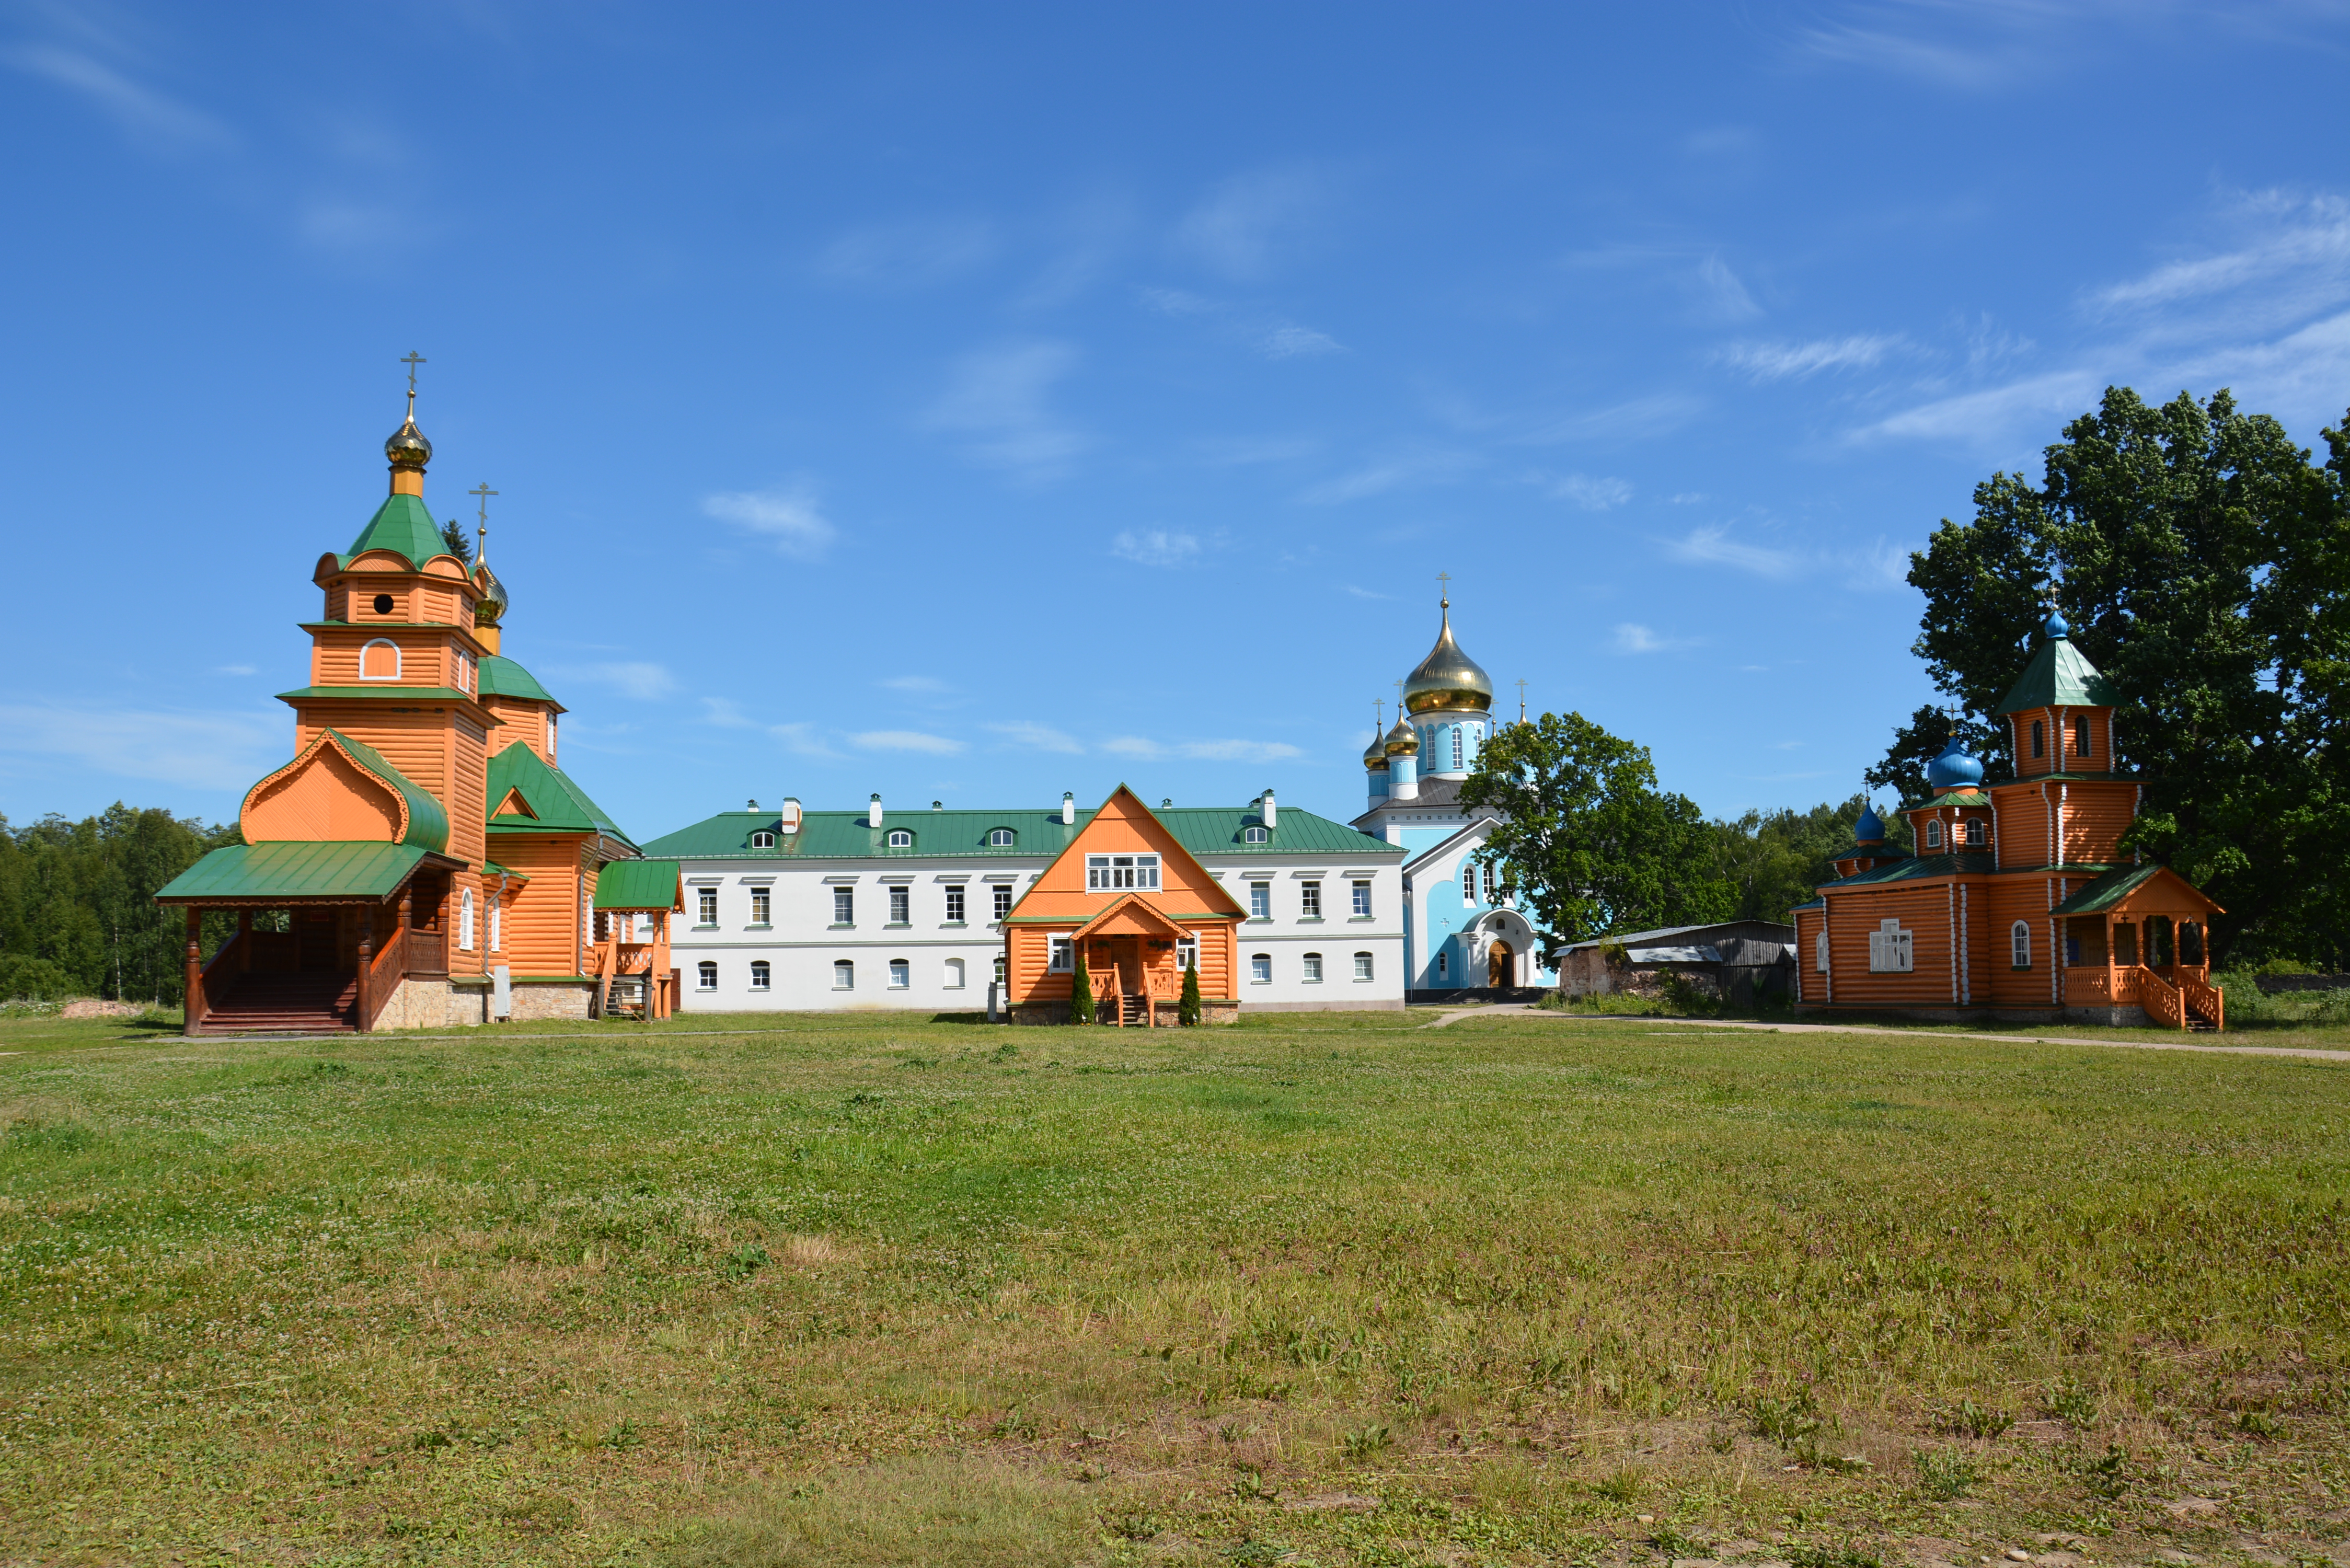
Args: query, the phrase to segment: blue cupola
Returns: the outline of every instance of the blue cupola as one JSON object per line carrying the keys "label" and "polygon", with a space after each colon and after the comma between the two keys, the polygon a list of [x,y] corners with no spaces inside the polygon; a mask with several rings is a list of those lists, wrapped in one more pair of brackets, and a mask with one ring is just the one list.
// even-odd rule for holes
{"label": "blue cupola", "polygon": [[2069,624],[2058,610],[2052,608],[2042,628],[2044,637],[2053,639],[2069,638]]}
{"label": "blue cupola", "polygon": [[1967,753],[1959,736],[1953,732],[1943,753],[1928,764],[1927,780],[1929,787],[1937,791],[1970,788],[1981,784],[1984,771],[1981,762]]}
{"label": "blue cupola", "polygon": [[1856,844],[1871,844],[1882,842],[1886,836],[1885,825],[1871,803],[1866,805],[1855,827]]}

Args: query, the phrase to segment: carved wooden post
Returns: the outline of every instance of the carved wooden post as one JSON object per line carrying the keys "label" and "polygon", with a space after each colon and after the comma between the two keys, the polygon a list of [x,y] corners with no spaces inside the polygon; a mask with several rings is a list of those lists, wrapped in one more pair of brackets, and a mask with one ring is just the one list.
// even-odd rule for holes
{"label": "carved wooden post", "polygon": [[2106,962],[2107,976],[2106,1000],[2109,1005],[2117,1005],[2120,1001],[2118,991],[2118,970],[2116,964],[2116,918],[2110,913],[2105,917]]}
{"label": "carved wooden post", "polygon": [[373,1013],[371,1006],[370,987],[373,953],[373,907],[362,907],[357,953],[357,1028],[362,1032],[370,1031]]}
{"label": "carved wooden post", "polygon": [[201,909],[191,904],[186,910],[187,940],[185,952],[185,973],[183,1015],[183,1033],[193,1033],[208,1009],[205,1003],[201,957]]}

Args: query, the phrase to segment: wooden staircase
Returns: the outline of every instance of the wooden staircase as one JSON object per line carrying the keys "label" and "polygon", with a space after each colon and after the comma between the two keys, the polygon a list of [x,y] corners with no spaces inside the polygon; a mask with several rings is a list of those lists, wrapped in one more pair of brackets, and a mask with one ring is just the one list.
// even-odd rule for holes
{"label": "wooden staircase", "polygon": [[354,1011],[359,992],[357,973],[304,972],[249,972],[239,976],[215,1000],[193,1033],[203,1034],[301,1034],[357,1033]]}
{"label": "wooden staircase", "polygon": [[615,973],[607,975],[601,1004],[601,1017],[644,1020],[649,1012],[648,999],[651,977],[649,972],[639,971],[635,973]]}

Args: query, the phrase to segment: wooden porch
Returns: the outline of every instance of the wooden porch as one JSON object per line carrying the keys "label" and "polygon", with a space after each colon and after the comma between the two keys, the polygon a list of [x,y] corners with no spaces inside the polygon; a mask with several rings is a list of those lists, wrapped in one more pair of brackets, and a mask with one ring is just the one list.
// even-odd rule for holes
{"label": "wooden porch", "polygon": [[390,899],[289,901],[276,908],[236,907],[237,929],[207,961],[202,955],[202,919],[208,906],[187,904],[185,1033],[370,1033],[403,980],[447,978],[449,939],[445,927],[449,878],[445,873],[422,872]]}
{"label": "wooden porch", "polygon": [[2210,984],[2210,969],[2199,909],[2166,914],[2138,909],[2064,917],[2064,963],[2061,976],[2064,1004],[2074,1007],[2140,1007],[2154,1024],[2192,1032],[2224,1031],[2224,995]]}

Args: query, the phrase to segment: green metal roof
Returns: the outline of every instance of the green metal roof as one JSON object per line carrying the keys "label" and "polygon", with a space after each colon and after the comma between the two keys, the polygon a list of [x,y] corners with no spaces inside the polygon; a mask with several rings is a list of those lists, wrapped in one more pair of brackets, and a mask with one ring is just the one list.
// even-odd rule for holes
{"label": "green metal roof", "polygon": [[1988,852],[1960,852],[1954,854],[1929,855],[1867,869],[1847,877],[1820,885],[1822,888],[1843,888],[1918,878],[1931,878],[1965,874],[1988,874],[1996,870],[1995,856]]}
{"label": "green metal roof", "polygon": [[1949,791],[1919,806],[1904,808],[1910,811],[1939,808],[1944,806],[1989,807],[1991,804],[1988,795],[1977,788],[1966,787]]}
{"label": "green metal roof", "polygon": [[483,695],[499,695],[519,700],[538,701],[561,705],[516,661],[500,655],[486,655],[479,662],[479,685]]}
{"label": "green metal roof", "polygon": [[[2051,912],[2056,915],[2066,916],[2101,913],[2116,906],[2131,893],[2168,870],[2158,863],[2112,868],[2068,898]],[[2196,895],[2199,900],[2215,911],[2220,908],[2183,878],[2171,872],[2172,877]]]}
{"label": "green metal roof", "polygon": [[2066,636],[2045,639],[2026,670],[1993,712],[2002,714],[2047,707],[2117,706],[2121,697]]}
{"label": "green metal roof", "polygon": [[[886,815],[880,829],[868,827],[866,812],[804,812],[801,832],[784,836],[776,811],[729,811],[657,838],[645,845],[647,853],[694,859],[733,857],[759,859],[977,857],[1048,858],[1063,851],[1095,815],[1090,809],[1076,812],[1075,824],[1064,826],[1057,808],[1047,809],[912,811]],[[1152,814],[1187,851],[1196,856],[1243,854],[1325,854],[1400,858],[1403,849],[1339,823],[1295,808],[1280,809],[1268,844],[1244,844],[1245,828],[1260,824],[1256,806],[1153,807]],[[991,846],[988,835],[998,827],[1012,829],[1015,841],[1009,846]],[[751,835],[764,831],[777,836],[775,848],[751,848]],[[895,830],[911,835],[910,846],[890,847],[886,839]]]}
{"label": "green metal roof", "polygon": [[276,694],[279,700],[291,701],[304,700],[371,700],[413,701],[473,701],[470,694],[454,688],[400,685],[385,682],[357,686],[314,686],[296,689]]}
{"label": "green metal roof", "polygon": [[494,811],[511,792],[519,791],[534,815],[528,816],[514,814],[493,816],[487,826],[492,833],[602,833],[635,847],[632,840],[574,783],[558,769],[549,766],[528,745],[508,745],[492,759],[487,769],[487,801]]}
{"label": "green metal roof", "polygon": [[593,908],[601,910],[669,910],[681,906],[681,874],[678,861],[660,859],[618,860],[605,864],[598,871]]}
{"label": "green metal roof", "polygon": [[213,902],[243,903],[313,900],[380,901],[397,890],[428,853],[422,846],[372,841],[282,841],[223,847],[211,852],[154,895],[158,902]]}
{"label": "green metal roof", "polygon": [[433,520],[421,497],[394,493],[387,498],[341,559],[342,565],[370,549],[387,549],[404,557],[418,571],[432,557],[450,554],[439,524]]}

